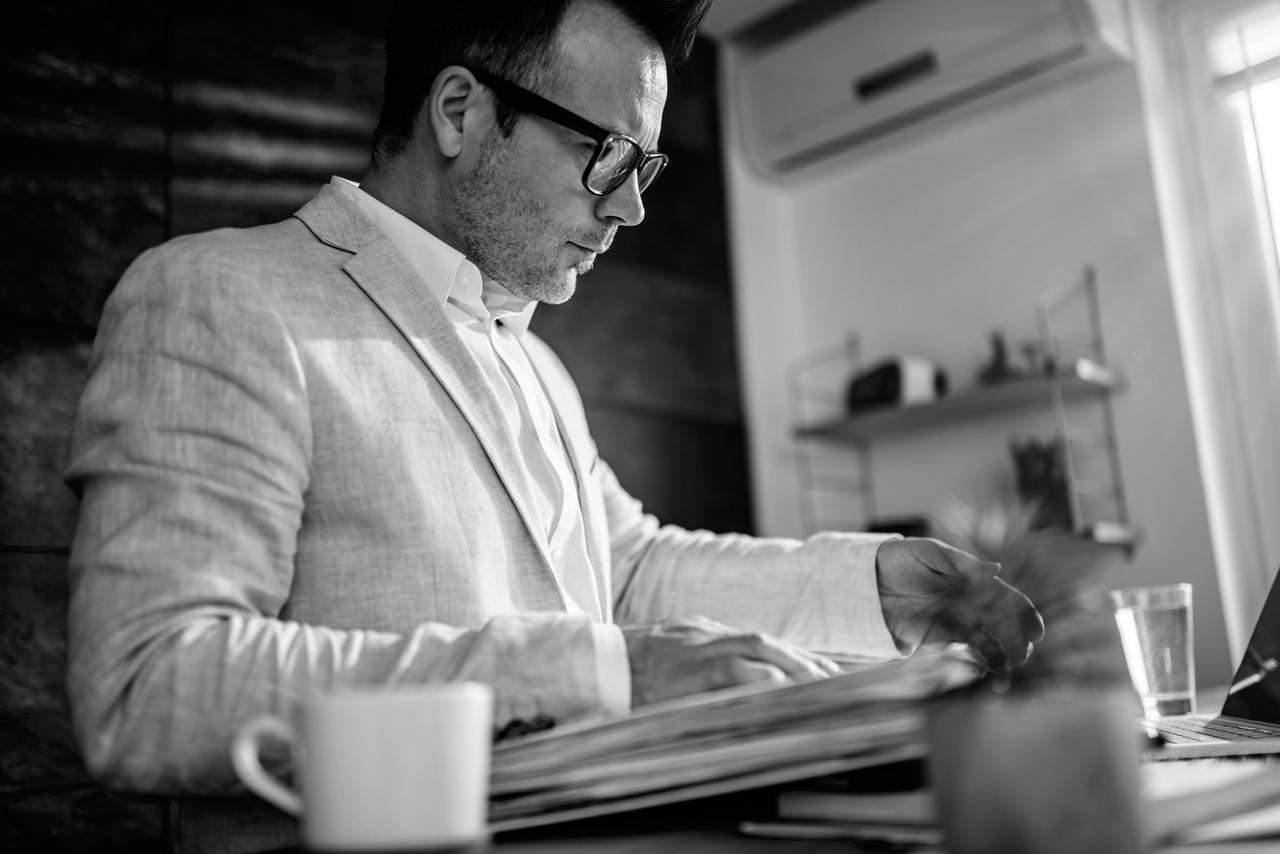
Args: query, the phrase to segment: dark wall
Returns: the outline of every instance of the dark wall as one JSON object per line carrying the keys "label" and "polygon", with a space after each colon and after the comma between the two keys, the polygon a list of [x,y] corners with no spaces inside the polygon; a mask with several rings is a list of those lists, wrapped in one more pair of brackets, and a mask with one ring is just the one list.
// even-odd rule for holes
{"label": "dark wall", "polygon": [[[88,782],[72,744],[62,688],[65,647],[66,554],[74,528],[75,502],[61,481],[66,442],[101,304],[131,258],[169,236],[225,225],[250,225],[287,217],[334,173],[357,178],[364,167],[379,96],[384,0],[359,4],[290,0],[205,4],[141,0],[113,3],[61,0],[10,13],[10,34],[0,64],[0,305],[0,642],[0,837],[6,850],[148,850],[163,845],[162,804],[112,795]],[[647,196],[648,221],[624,233],[566,306],[539,309],[534,328],[555,347],[579,382],[598,443],[625,485],[665,521],[717,530],[751,530],[744,446],[737,387],[715,100],[715,60],[710,44],[701,44],[673,82],[662,141],[673,165]]]}

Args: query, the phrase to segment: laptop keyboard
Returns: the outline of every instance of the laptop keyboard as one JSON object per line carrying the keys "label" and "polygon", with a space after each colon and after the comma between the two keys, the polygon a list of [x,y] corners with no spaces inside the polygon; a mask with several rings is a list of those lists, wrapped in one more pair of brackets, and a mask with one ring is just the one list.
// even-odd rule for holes
{"label": "laptop keyboard", "polygon": [[1237,741],[1264,738],[1280,738],[1280,728],[1235,718],[1185,717],[1187,718],[1169,718],[1145,722],[1162,734],[1169,743],[1176,743],[1226,741]]}

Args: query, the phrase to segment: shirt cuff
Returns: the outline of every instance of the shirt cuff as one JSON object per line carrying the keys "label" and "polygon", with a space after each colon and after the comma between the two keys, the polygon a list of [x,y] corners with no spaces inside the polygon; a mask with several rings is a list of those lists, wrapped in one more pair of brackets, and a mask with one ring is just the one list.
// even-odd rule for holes
{"label": "shirt cuff", "polygon": [[847,618],[850,624],[861,629],[858,637],[849,645],[858,656],[874,660],[890,660],[904,657],[904,653],[888,628],[884,616],[879,593],[877,562],[879,548],[884,542],[901,538],[891,534],[870,549],[870,559],[855,560],[846,570],[845,582],[851,584],[853,591],[843,600],[851,613]]}
{"label": "shirt cuff", "polygon": [[781,633],[783,638],[810,649],[852,659],[879,661],[902,658],[904,654],[887,628],[880,600],[876,564],[877,551],[885,541],[901,538],[895,535],[824,532],[811,537],[800,551],[805,559],[809,582],[803,595],[797,599]]}
{"label": "shirt cuff", "polygon": [[615,624],[592,624],[597,682],[602,709],[607,714],[625,714],[631,710],[631,685],[630,664],[624,636],[621,627]]}
{"label": "shirt cuff", "polygon": [[[874,595],[868,597],[868,613],[866,617],[870,639],[870,645],[874,655],[890,658],[902,657],[911,653],[903,650],[887,626],[879,593],[878,570],[878,546],[876,555],[867,571],[871,575],[867,585],[874,591]],[[898,536],[891,536],[885,542],[902,538]]]}

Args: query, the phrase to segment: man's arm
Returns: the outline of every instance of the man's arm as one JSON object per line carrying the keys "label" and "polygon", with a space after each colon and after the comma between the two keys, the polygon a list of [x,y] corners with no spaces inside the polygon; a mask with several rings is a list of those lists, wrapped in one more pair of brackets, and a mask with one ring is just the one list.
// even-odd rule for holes
{"label": "man's arm", "polygon": [[428,622],[399,633],[308,625],[283,619],[292,585],[297,537],[305,515],[312,439],[307,385],[301,362],[267,289],[246,281],[241,269],[189,242],[145,254],[128,273],[106,307],[73,437],[68,480],[83,496],[72,558],[68,686],[76,729],[89,770],[116,786],[147,791],[220,791],[235,785],[226,752],[234,730],[252,716],[267,711],[288,716],[310,692],[341,686],[413,684],[431,680],[477,679],[495,686],[498,727],[513,719],[572,718],[598,709],[590,621],[563,614],[502,615],[469,629]]}
{"label": "man's arm", "polygon": [[893,535],[853,533],[823,533],[805,540],[713,533],[660,525],[619,484],[603,460],[597,466],[613,536],[613,575],[617,622],[625,623],[701,615],[743,630],[764,632],[804,648],[887,659],[901,654],[881,615],[876,578],[876,556],[881,544],[897,538]]}
{"label": "man's arm", "polygon": [[936,540],[856,533],[823,532],[804,540],[724,535],[659,526],[617,483],[606,464],[599,464],[614,534],[614,571],[617,620],[622,623],[696,614],[708,616],[738,628],[767,632],[802,648],[881,659],[910,654],[923,642],[965,642],[978,649],[995,670],[1024,662],[1044,633],[1043,621],[1030,600],[998,577],[999,568]]}

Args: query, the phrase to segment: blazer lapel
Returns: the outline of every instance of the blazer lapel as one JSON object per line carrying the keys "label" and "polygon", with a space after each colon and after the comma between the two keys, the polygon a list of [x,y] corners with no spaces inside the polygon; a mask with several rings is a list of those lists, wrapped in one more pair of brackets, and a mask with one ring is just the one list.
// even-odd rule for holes
{"label": "blazer lapel", "polygon": [[[568,596],[554,573],[544,533],[539,530],[533,510],[532,486],[521,464],[517,444],[494,397],[488,391],[482,370],[455,330],[453,324],[388,239],[347,200],[329,186],[296,215],[322,241],[354,253],[342,268],[389,319],[440,383],[473,430],[522,519],[542,559],[542,589],[552,588],[559,599],[543,604],[566,609]],[[537,589],[526,590],[536,597]]]}

